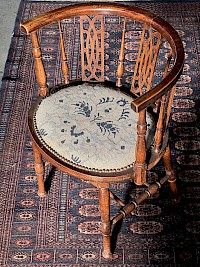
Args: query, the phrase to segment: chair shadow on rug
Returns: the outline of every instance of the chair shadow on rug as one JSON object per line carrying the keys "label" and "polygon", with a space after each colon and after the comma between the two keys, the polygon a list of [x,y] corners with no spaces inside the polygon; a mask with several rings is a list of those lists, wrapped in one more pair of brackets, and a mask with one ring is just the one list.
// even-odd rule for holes
{"label": "chair shadow on rug", "polygon": [[[35,62],[35,71],[38,84],[38,97],[31,107],[28,120],[35,160],[35,168],[38,180],[38,196],[45,197],[46,193],[44,181],[44,174],[45,168],[44,159],[60,170],[92,184],[98,188],[99,203],[101,219],[101,229],[103,237],[103,258],[111,259],[116,256],[111,248],[111,227],[133,211],[140,203],[153,194],[168,180],[175,198],[179,198],[176,182],[171,160],[170,149],[168,142],[168,127],[175,86],[183,68],[184,54],[182,43],[176,31],[166,22],[157,16],[139,8],[118,4],[93,3],[68,6],[38,16],[22,24],[20,29],[31,37],[33,49],[32,50]],[[127,204],[110,191],[109,184],[121,182],[131,179],[137,185],[143,185],[147,187],[137,199],[130,199]],[[44,34],[52,35],[56,41],[53,47],[56,51],[57,63],[54,70],[48,70],[48,61],[44,64],[44,53],[51,49],[48,42],[45,46],[40,44]],[[163,158],[166,176],[150,184],[146,174]],[[121,207],[118,214],[114,218],[110,218],[110,198],[114,199]],[[52,78],[54,74],[55,85],[49,88],[47,84]],[[50,184],[46,182],[47,190]]]}
{"label": "chair shadow on rug", "polygon": [[50,190],[53,177],[55,173],[55,169],[57,169],[53,166],[52,166],[47,176],[46,177],[44,184],[45,191],[47,194],[49,190]]}

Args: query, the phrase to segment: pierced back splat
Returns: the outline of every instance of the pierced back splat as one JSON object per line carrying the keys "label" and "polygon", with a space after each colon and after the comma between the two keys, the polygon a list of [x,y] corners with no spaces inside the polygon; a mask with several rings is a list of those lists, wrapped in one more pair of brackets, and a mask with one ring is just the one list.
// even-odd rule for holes
{"label": "pierced back splat", "polygon": [[83,81],[88,81],[93,79],[97,81],[104,82],[104,23],[103,16],[99,15],[94,17],[84,16],[80,16],[80,34],[81,44],[82,78]]}
{"label": "pierced back splat", "polygon": [[152,83],[153,78],[160,46],[161,42],[161,34],[151,28],[149,24],[145,23],[143,27],[140,44],[139,47],[135,69],[132,81],[131,92],[138,95],[138,94],[141,95],[150,90]]}

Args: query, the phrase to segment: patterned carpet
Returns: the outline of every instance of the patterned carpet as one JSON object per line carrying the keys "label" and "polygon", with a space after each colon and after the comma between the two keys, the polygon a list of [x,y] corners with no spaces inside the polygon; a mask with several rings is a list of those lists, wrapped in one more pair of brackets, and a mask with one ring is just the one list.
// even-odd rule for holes
{"label": "patterned carpet", "polygon": [[[39,200],[37,196],[37,186],[30,140],[27,131],[27,114],[31,101],[36,95],[36,89],[31,52],[30,40],[19,31],[19,23],[39,13],[69,4],[69,2],[45,2],[23,1],[20,6],[1,88],[0,133],[1,164],[0,175],[0,233],[0,266],[8,267],[67,266],[88,266],[125,267],[164,266],[169,267],[200,266],[199,242],[200,238],[200,195],[199,116],[200,60],[200,33],[199,29],[200,11],[200,6],[199,2],[181,3],[155,3],[145,2],[136,4],[160,15],[177,29],[184,43],[186,57],[184,70],[177,87],[174,103],[170,131],[174,166],[179,178],[179,184],[182,194],[181,204],[177,205],[170,199],[168,188],[164,188],[161,195],[157,194],[136,210],[135,215],[127,217],[122,223],[120,232],[117,236],[116,248],[119,258],[111,262],[104,260],[101,256],[102,242],[99,227],[99,215],[97,195],[97,190],[93,187],[50,167],[47,171],[52,178],[50,190],[47,198]],[[45,63],[49,68],[49,75],[51,75],[51,66],[56,63],[52,52],[48,51],[45,57]],[[123,197],[129,185],[123,184],[115,184],[112,189]],[[51,46],[54,40],[44,33],[41,38]],[[151,174],[163,175],[163,166],[159,165]],[[138,188],[133,191],[132,195],[138,195],[142,189]],[[112,212],[115,212],[115,203],[112,203]],[[52,73],[52,83],[56,80]]]}

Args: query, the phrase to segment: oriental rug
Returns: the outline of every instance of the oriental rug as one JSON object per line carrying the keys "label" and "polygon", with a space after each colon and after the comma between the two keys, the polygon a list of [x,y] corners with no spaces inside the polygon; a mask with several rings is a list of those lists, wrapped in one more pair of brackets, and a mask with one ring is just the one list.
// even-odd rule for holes
{"label": "oriental rug", "polygon": [[[200,33],[199,28],[200,6],[198,2],[183,3],[173,2],[169,3],[161,2],[152,3],[148,2],[137,2],[137,5],[158,14],[177,29],[182,39],[185,49],[185,68],[178,83],[173,106],[173,110],[170,127],[171,145],[175,170],[178,175],[182,198],[178,205],[171,200],[168,187],[164,187],[162,194],[157,194],[148,200],[136,210],[134,215],[127,217],[123,222],[116,241],[116,252],[119,256],[117,260],[107,261],[101,257],[102,241],[99,226],[99,216],[97,190],[89,185],[49,167],[47,171],[52,175],[51,186],[47,197],[43,199],[37,198],[37,184],[34,169],[33,155],[29,136],[27,132],[27,113],[32,100],[37,94],[37,88],[34,74],[30,40],[19,29],[19,23],[40,13],[70,4],[70,2],[55,2],[21,1],[1,87],[0,130],[0,148],[1,152],[0,167],[0,247],[0,266],[9,267],[33,267],[42,266],[46,267],[83,266],[129,267],[160,266],[172,267],[200,266],[199,242],[200,238],[200,215],[199,211],[200,187],[200,149],[199,130],[200,52]],[[49,70],[51,76],[51,68],[55,63],[53,44],[54,39],[45,32],[41,36],[43,43],[48,43],[49,49],[43,58]],[[114,184],[112,190],[124,198],[128,184]],[[150,173],[164,176],[164,169],[162,163]],[[132,193],[135,197],[140,193],[141,188],[135,188]],[[52,84],[56,81],[52,74]],[[116,210],[113,202],[112,211]]]}

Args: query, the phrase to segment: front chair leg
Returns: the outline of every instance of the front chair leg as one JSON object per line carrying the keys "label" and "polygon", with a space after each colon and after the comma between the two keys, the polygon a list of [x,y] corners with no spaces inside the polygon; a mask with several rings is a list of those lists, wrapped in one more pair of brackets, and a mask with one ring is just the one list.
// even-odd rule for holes
{"label": "front chair leg", "polygon": [[164,165],[165,165],[166,174],[169,178],[170,187],[172,192],[175,199],[176,200],[178,201],[180,199],[180,195],[177,188],[176,179],[174,171],[172,165],[171,154],[170,150],[169,145],[168,145],[166,150],[163,156]]}
{"label": "front chair leg", "polygon": [[109,189],[107,188],[99,188],[99,203],[100,207],[101,223],[101,229],[103,237],[103,251],[102,256],[107,259],[112,259],[113,257],[111,250],[111,236],[110,238],[111,232],[110,211],[110,198]]}
{"label": "front chair leg", "polygon": [[38,196],[41,197],[45,197],[46,195],[46,193],[44,183],[44,166],[43,164],[42,157],[34,141],[32,141],[32,146],[34,155],[35,163],[35,169],[37,177],[38,183]]}

